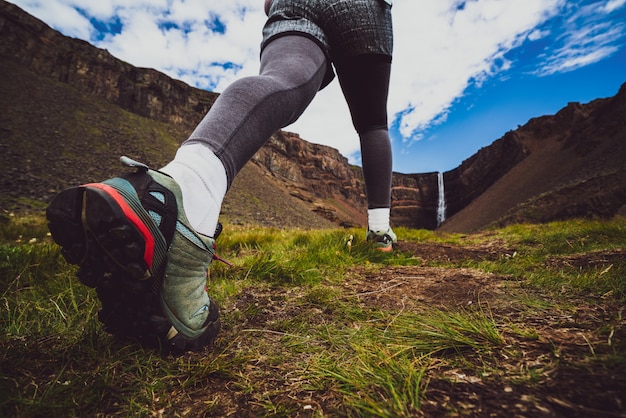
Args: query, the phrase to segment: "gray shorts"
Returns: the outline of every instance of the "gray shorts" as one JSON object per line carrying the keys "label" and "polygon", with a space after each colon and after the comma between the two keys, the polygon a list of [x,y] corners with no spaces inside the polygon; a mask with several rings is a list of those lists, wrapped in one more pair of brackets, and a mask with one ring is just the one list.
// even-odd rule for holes
{"label": "gray shorts", "polygon": [[393,39],[391,9],[389,2],[382,0],[273,0],[269,12],[269,17],[263,29],[262,51],[267,44],[277,37],[292,34],[306,36],[317,42],[324,51],[329,60],[329,67],[323,86],[327,85],[334,77],[330,63],[361,55],[383,55],[391,58],[393,50]]}

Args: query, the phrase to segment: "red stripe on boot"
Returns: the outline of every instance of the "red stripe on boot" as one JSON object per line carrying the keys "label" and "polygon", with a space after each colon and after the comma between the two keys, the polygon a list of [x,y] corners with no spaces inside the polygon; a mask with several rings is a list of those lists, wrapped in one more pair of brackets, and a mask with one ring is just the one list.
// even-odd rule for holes
{"label": "red stripe on boot", "polygon": [[128,204],[123,196],[114,188],[108,185],[101,183],[84,184],[84,186],[97,188],[103,191],[113,198],[120,207],[125,215],[138,229],[144,238],[145,243],[144,260],[151,271],[152,265],[154,255],[155,242],[153,235],[145,224]]}

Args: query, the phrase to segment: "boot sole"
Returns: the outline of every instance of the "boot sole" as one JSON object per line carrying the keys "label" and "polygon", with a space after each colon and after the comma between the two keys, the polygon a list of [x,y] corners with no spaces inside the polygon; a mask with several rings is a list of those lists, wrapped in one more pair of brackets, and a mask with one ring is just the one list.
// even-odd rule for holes
{"label": "boot sole", "polygon": [[69,264],[80,265],[76,275],[82,283],[95,289],[102,305],[98,318],[106,331],[116,336],[136,340],[143,345],[160,348],[163,352],[176,354],[191,350],[197,350],[212,343],[220,329],[219,310],[216,304],[211,300],[209,315],[205,332],[197,338],[189,339],[179,333],[172,338],[172,324],[164,315],[161,307],[160,284],[149,271],[154,249],[154,240],[148,229],[123,198],[112,187],[98,183],[70,188],[57,195],[51,202],[46,211],[50,231],[54,241],[62,247],[61,253]]}

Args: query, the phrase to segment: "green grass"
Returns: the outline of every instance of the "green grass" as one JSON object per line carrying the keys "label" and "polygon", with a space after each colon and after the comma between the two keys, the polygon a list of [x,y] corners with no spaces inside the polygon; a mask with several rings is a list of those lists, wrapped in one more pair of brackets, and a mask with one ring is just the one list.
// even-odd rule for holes
{"label": "green grass", "polygon": [[[372,249],[364,240],[362,230],[282,230],[252,227],[227,227],[218,241],[218,253],[233,263],[232,267],[215,262],[210,269],[209,292],[222,307],[223,329],[212,350],[164,358],[129,341],[119,341],[102,330],[96,316],[100,305],[95,291],[80,284],[47,233],[44,219],[11,217],[0,222],[0,416],[217,416],[247,413],[256,416],[414,416],[433,411],[446,414],[462,414],[469,402],[443,396],[440,387],[466,387],[456,381],[470,378],[485,391],[522,385],[543,408],[555,408],[542,397],[552,375],[569,366],[604,374],[626,366],[624,304],[626,300],[626,220],[575,221],[538,225],[518,225],[474,235],[448,235],[398,228],[400,239],[414,244],[443,245],[464,249],[497,245],[498,257],[433,260],[426,254],[399,251],[388,255]],[[426,295],[397,293],[398,297],[425,298],[417,310],[361,299],[351,286],[380,283],[409,271],[411,280],[420,280],[415,272],[457,271],[471,278],[471,271],[493,274],[501,293],[488,301],[466,306],[428,302]],[[566,345],[578,333],[584,334],[579,345]],[[577,330],[557,341],[558,332]]]}
{"label": "green grass", "polygon": [[[626,248],[626,218],[618,218],[612,222],[575,220],[567,222],[557,222],[541,225],[517,225],[499,230],[497,236],[511,243],[516,248],[514,257],[506,258],[488,267],[493,271],[525,277],[529,284],[554,290],[582,292],[599,295],[614,294],[623,299],[626,295],[626,264],[623,256],[611,257],[605,253]],[[599,259],[606,258],[608,262],[594,263],[593,257],[588,263],[574,261],[582,254],[587,255],[599,254]]]}

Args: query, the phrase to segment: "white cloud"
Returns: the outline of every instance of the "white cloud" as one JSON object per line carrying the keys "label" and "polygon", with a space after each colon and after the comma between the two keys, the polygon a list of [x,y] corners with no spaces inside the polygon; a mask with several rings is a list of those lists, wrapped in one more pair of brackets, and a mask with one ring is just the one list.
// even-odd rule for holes
{"label": "white cloud", "polygon": [[60,30],[65,35],[74,37],[86,40],[90,40],[93,29],[88,19],[83,16],[74,8],[62,1],[51,1],[45,2],[41,0],[21,0],[12,2],[20,7],[30,14],[38,18],[51,26]]}
{"label": "white cloud", "polygon": [[626,13],[622,12],[622,19],[606,20],[607,15],[614,13],[619,13],[619,9],[626,5],[626,0],[614,0],[608,2],[600,1],[581,7],[570,6],[570,16],[565,21],[561,36],[557,40],[557,46],[547,59],[544,64],[536,73],[543,76],[561,72],[568,72],[600,61],[614,54],[622,45],[626,36]]}
{"label": "white cloud", "polygon": [[108,50],[116,56],[139,66],[156,68],[165,72],[174,77],[182,79],[190,84],[220,91],[237,77],[256,73],[258,68],[258,45],[261,40],[260,33],[264,19],[259,5],[254,0],[219,2],[208,9],[202,0],[169,1],[169,8],[157,2],[127,2],[128,6],[114,8],[124,27],[122,33],[109,35],[97,45]]}
{"label": "white cloud", "polygon": [[528,40],[532,41],[536,41],[544,38],[550,35],[551,32],[548,30],[543,30],[535,29],[528,34]]}
{"label": "white cloud", "polygon": [[390,100],[391,111],[399,116],[401,133],[408,138],[414,137],[417,131],[446,120],[449,109],[471,83],[481,84],[484,80],[510,68],[512,64],[505,57],[505,53],[518,46],[532,33],[536,36],[535,28],[559,10],[562,0],[531,0],[522,2],[514,1],[485,0],[466,2],[463,9],[459,10],[452,1],[425,0],[418,2],[401,0],[394,3],[396,46],[394,62],[394,83]]}
{"label": "white cloud", "polygon": [[626,0],[611,0],[607,2],[607,3],[604,7],[605,14],[606,13],[611,13],[614,11],[618,10],[626,5]]}

